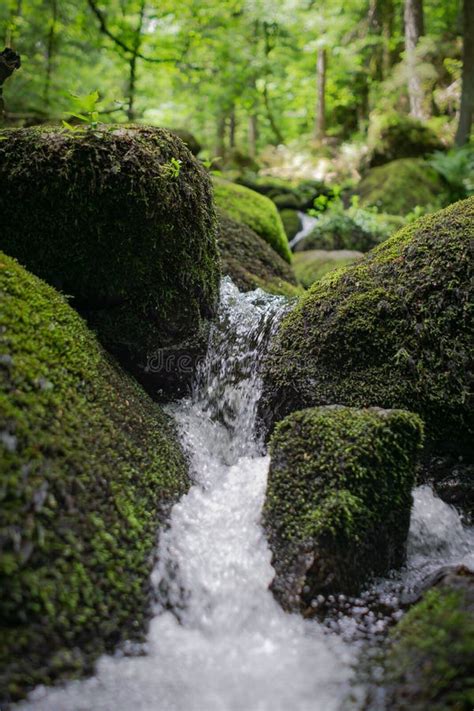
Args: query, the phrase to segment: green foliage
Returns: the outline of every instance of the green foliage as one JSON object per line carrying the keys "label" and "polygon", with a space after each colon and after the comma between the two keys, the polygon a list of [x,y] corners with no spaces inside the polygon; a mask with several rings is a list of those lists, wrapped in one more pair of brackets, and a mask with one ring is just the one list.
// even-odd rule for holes
{"label": "green foliage", "polygon": [[[80,95],[70,94],[72,99],[74,110],[69,112],[68,115],[74,117],[93,130],[97,128],[99,120],[99,113],[98,109],[99,95],[98,90],[86,95]],[[74,131],[81,127],[72,125],[63,119],[63,125],[68,129]]]}
{"label": "green foliage", "polygon": [[[296,593],[304,609],[319,592],[355,592],[371,573],[380,574],[403,563],[410,516],[411,496],[417,455],[421,445],[423,428],[418,416],[403,411],[361,410],[337,406],[308,409],[294,412],[277,424],[270,443],[271,463],[264,512],[265,524],[270,533],[270,543],[274,553],[273,564],[277,573],[274,589],[287,607],[294,607],[290,597]],[[305,551],[307,563],[303,565],[301,553]]]}
{"label": "green foliage", "polygon": [[245,187],[214,177],[214,196],[217,206],[231,218],[248,226],[261,237],[287,262],[291,264],[291,253],[281,219],[277,209],[270,199]]}
{"label": "green foliage", "polygon": [[[73,304],[84,313],[104,344],[133,369],[147,363],[147,357],[157,349],[178,346],[190,352],[206,348],[206,326],[216,307],[220,274],[216,238],[216,223],[209,176],[181,142],[165,130],[145,127],[108,127],[102,125],[93,131],[72,132],[50,128],[7,130],[2,133],[8,140],[0,141],[0,174],[4,187],[0,195],[2,222],[0,246],[39,276],[75,298]],[[155,373],[152,387],[172,388],[181,384],[172,380],[173,373]]]}
{"label": "green foliage", "polygon": [[375,207],[382,211],[389,211],[396,215],[405,216],[420,207],[424,212],[432,211],[441,207],[445,197],[445,186],[439,175],[429,162],[422,159],[402,158],[372,169],[366,174],[356,188],[363,207]]}
{"label": "green foliage", "polygon": [[474,194],[474,143],[461,148],[454,148],[446,152],[436,152],[429,158],[428,163],[445,181],[448,186],[449,193],[448,197],[449,201],[453,201],[465,198]]}
{"label": "green foliage", "polygon": [[0,430],[2,441],[0,476],[2,555],[0,561],[1,602],[0,685],[3,695],[18,697],[34,684],[49,683],[59,675],[74,675],[89,670],[96,655],[114,647],[119,640],[142,633],[150,602],[149,577],[160,508],[183,493],[187,484],[186,462],[170,419],[105,353],[83,321],[61,295],[2,253],[0,257],[0,288],[2,303],[0,319],[1,361]]}
{"label": "green foliage", "polygon": [[328,275],[321,281],[314,284],[297,306],[283,321],[265,364],[265,386],[261,412],[267,423],[272,424],[294,410],[316,405],[337,403],[357,407],[379,406],[412,409],[426,422],[427,437],[431,447],[439,451],[469,451],[473,430],[472,411],[469,405],[469,366],[471,334],[470,308],[471,294],[471,250],[474,198],[470,198],[407,226],[352,266]]}

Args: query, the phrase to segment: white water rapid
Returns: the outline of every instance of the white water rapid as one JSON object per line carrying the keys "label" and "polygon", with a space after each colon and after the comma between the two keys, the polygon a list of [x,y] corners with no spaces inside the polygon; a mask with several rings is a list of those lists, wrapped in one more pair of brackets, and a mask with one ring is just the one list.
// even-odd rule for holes
{"label": "white water rapid", "polygon": [[[269,461],[255,432],[255,415],[261,388],[258,365],[284,308],[284,301],[259,290],[241,295],[229,280],[223,280],[220,315],[211,338],[209,354],[199,374],[193,396],[171,408],[190,458],[194,485],[172,510],[168,527],[159,534],[157,563],[151,579],[158,598],[145,648],[133,647],[99,659],[95,676],[50,690],[38,686],[17,709],[36,711],[345,711],[355,707],[348,697],[358,647],[355,642],[317,622],[282,612],[268,588],[273,576],[270,553],[260,522]],[[427,561],[435,549],[440,561],[463,558],[470,540],[455,511],[435,498],[427,486],[416,491],[410,538],[410,562]],[[452,538],[451,548],[441,542]]]}
{"label": "white water rapid", "polygon": [[309,235],[316,225],[318,221],[318,218],[309,215],[303,212],[299,211],[298,214],[300,218],[301,222],[301,227],[298,233],[293,237],[289,243],[291,248],[292,248],[308,235]]}

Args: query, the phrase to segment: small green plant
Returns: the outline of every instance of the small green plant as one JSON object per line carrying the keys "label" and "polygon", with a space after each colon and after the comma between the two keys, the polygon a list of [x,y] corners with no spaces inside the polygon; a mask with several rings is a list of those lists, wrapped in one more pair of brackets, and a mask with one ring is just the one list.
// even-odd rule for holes
{"label": "small green plant", "polygon": [[73,110],[67,112],[68,117],[73,117],[79,119],[80,124],[74,125],[65,120],[62,122],[64,127],[72,131],[77,131],[86,124],[90,129],[95,130],[98,124],[100,115],[98,110],[99,94],[97,90],[89,94],[83,95],[69,94],[72,100]]}
{"label": "small green plant", "polygon": [[173,157],[170,161],[162,166],[162,172],[167,178],[172,179],[176,179],[179,177],[182,163],[182,161]]}
{"label": "small green plant", "polygon": [[449,193],[449,201],[455,201],[468,197],[474,193],[474,145],[470,144],[461,148],[453,148],[447,152],[437,151],[429,158],[430,165],[438,172],[448,185]]}

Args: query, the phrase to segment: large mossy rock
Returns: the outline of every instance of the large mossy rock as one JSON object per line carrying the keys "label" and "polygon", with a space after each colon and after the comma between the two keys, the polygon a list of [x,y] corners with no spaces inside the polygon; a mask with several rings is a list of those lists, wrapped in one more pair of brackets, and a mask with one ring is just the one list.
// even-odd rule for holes
{"label": "large mossy rock", "polygon": [[443,147],[438,137],[430,127],[419,120],[404,114],[390,113],[373,117],[369,126],[368,141],[370,160],[370,166],[377,166],[400,158],[411,157],[423,157]]}
{"label": "large mossy rock", "polygon": [[435,209],[441,206],[441,201],[445,187],[438,173],[423,160],[406,158],[393,161],[382,166],[371,169],[361,181],[357,187],[357,192],[360,196],[362,205],[368,207],[376,207],[383,212],[391,212],[397,215],[406,215],[417,207],[428,209]]}
{"label": "large mossy rock", "polygon": [[462,567],[444,575],[434,587],[425,593],[422,600],[411,608],[392,633],[385,665],[386,671],[385,707],[389,711],[466,711],[474,706],[474,572]]}
{"label": "large mossy rock", "polygon": [[134,380],[122,372],[62,296],[0,252],[0,458],[1,525],[0,530],[0,698],[20,696],[30,686],[90,670],[94,657],[123,639],[136,637],[143,629],[149,610],[149,578],[157,529],[167,506],[187,489],[187,466],[171,422]]}
{"label": "large mossy rock", "polygon": [[248,226],[268,243],[286,262],[291,263],[291,252],[288,244],[288,240],[279,214],[277,209],[270,199],[248,188],[219,178],[214,178],[214,195],[217,207],[231,218]]}
{"label": "large mossy rock", "polygon": [[300,216],[296,210],[290,209],[284,209],[280,211],[280,216],[287,236],[289,240],[293,239],[300,230],[302,225],[302,222]]}
{"label": "large mossy rock", "polygon": [[283,321],[268,355],[264,371],[264,391],[261,413],[269,426],[294,410],[317,405],[338,404],[359,407],[375,406],[408,409],[419,413],[426,423],[428,444],[435,451],[472,452],[473,417],[468,395],[472,378],[470,363],[472,324],[470,313],[472,262],[471,246],[474,233],[474,197],[408,225],[367,255],[355,265],[328,275],[313,286],[295,308]]}
{"label": "large mossy rock", "polygon": [[296,278],[291,266],[258,235],[246,225],[238,222],[219,212],[219,237],[218,241],[222,263],[222,274],[230,276],[237,287],[243,291],[261,288],[271,293],[292,296],[300,294],[301,290],[297,285]]}
{"label": "large mossy rock", "polygon": [[298,280],[305,289],[309,288],[315,282],[336,269],[352,264],[363,257],[363,253],[358,251],[344,250],[310,250],[308,251],[298,252],[294,255],[293,262],[293,267]]}
{"label": "large mossy rock", "polygon": [[[104,345],[141,378],[155,396],[160,388],[174,392],[186,383],[192,368],[178,370],[172,362],[172,355],[198,356],[205,350],[207,325],[216,308],[220,275],[211,184],[206,172],[179,139],[162,129],[146,127],[104,127],[95,130],[21,129],[0,132],[0,210],[2,217],[0,248],[17,259],[30,270],[74,299],[71,303],[84,314]],[[159,368],[157,353],[167,358],[167,367]]]}
{"label": "large mossy rock", "polygon": [[311,615],[311,604],[318,594],[355,593],[371,574],[380,575],[404,562],[412,499],[411,490],[414,483],[415,464],[422,437],[422,425],[418,416],[403,411],[374,409],[362,410],[336,406],[310,409],[294,412],[277,425],[270,444],[271,461],[264,514],[276,575],[271,587],[286,610],[299,609]]}

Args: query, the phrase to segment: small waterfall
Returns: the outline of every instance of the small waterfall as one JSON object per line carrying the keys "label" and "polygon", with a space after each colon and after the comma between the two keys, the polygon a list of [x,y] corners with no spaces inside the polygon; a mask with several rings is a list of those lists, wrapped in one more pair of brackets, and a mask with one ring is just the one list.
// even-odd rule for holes
{"label": "small waterfall", "polygon": [[301,222],[301,228],[297,234],[290,240],[289,244],[292,249],[303,239],[308,235],[309,235],[316,225],[318,221],[318,218],[309,215],[303,212],[298,212]]}
{"label": "small waterfall", "polygon": [[[364,618],[376,632],[383,633],[385,623],[366,608],[363,595],[327,625],[282,612],[268,589],[274,573],[269,549],[260,522],[269,462],[255,429],[256,410],[261,390],[259,368],[263,354],[286,308],[284,300],[259,290],[242,295],[228,278],[222,283],[220,315],[211,335],[209,351],[198,372],[192,397],[170,407],[190,457],[193,486],[172,510],[168,526],[159,533],[157,564],[151,576],[157,603],[145,646],[125,645],[113,655],[100,658],[94,677],[53,689],[38,688],[16,708],[31,711],[295,711],[348,711],[359,706],[364,690],[352,687],[353,669],[361,649],[360,636]],[[463,527],[456,511],[439,500],[427,486],[415,490],[406,570],[373,586],[369,592],[392,605],[402,588],[412,588],[427,574],[443,564],[462,561],[473,564],[474,532]]]}

